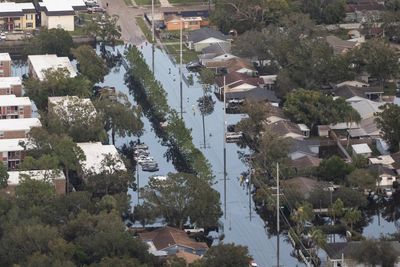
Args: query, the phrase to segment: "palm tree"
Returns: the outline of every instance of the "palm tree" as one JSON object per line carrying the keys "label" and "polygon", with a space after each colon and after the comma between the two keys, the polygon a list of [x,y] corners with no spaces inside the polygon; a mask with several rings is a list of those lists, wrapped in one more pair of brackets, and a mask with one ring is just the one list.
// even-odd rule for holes
{"label": "palm tree", "polygon": [[348,210],[347,210],[344,216],[344,219],[347,225],[351,224],[350,225],[352,231],[353,229],[353,225],[358,222],[361,218],[361,211],[357,209],[352,208]]}

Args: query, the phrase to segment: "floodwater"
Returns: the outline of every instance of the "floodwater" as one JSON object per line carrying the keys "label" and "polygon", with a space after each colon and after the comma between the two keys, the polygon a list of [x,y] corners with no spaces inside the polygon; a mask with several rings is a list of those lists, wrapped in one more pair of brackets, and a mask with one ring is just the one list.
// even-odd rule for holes
{"label": "floodwater", "polygon": [[[264,221],[258,216],[253,207],[250,218],[249,197],[246,190],[241,186],[238,180],[239,174],[247,168],[238,157],[237,151],[242,151],[234,144],[227,144],[227,171],[228,175],[227,186],[227,206],[226,219],[222,216],[221,221],[224,227],[225,243],[235,242],[235,244],[247,246],[251,254],[260,267],[276,266],[276,236],[268,236]],[[201,150],[212,165],[215,181],[214,188],[220,192],[222,207],[224,194],[223,179],[223,129],[224,125],[223,104],[217,100],[213,94],[212,98],[216,101],[213,113],[205,117],[206,146],[204,148],[203,139],[202,117],[197,105],[197,99],[203,95],[202,87],[195,79],[194,85],[189,87],[183,82],[183,117],[188,128],[192,129],[193,142]],[[163,51],[155,49],[155,75],[168,93],[168,104],[179,112],[180,104],[179,72],[178,68]],[[167,162],[164,156],[167,148],[161,145],[159,139],[155,134],[149,121],[143,116],[144,128],[144,134],[140,137],[140,141],[146,143],[149,147],[150,155],[158,162],[160,171],[154,173],[144,172],[139,168],[138,174],[139,178],[139,187],[146,185],[150,176],[158,174],[163,175],[176,170],[171,162]],[[375,215],[370,223],[363,230],[363,234],[368,237],[379,238],[380,234],[393,233],[397,231],[395,224]],[[137,105],[124,82],[125,69],[121,67],[114,67],[100,85],[114,86],[119,91],[127,94],[132,104]],[[280,266],[306,266],[290,255],[293,249],[285,237],[281,237],[280,248]],[[152,50],[150,45],[144,45],[141,50],[147,62],[151,67],[152,57]],[[13,72],[14,76],[21,76],[27,72],[26,65],[13,65]],[[116,146],[118,147],[137,139],[136,137],[116,137]],[[241,119],[242,115],[238,114],[234,115],[227,114],[227,124],[233,124]],[[130,190],[132,206],[138,203],[137,193]],[[184,75],[189,76],[187,70],[183,68]],[[123,47],[119,47],[121,53],[123,53]],[[253,201],[250,206],[254,207]]]}

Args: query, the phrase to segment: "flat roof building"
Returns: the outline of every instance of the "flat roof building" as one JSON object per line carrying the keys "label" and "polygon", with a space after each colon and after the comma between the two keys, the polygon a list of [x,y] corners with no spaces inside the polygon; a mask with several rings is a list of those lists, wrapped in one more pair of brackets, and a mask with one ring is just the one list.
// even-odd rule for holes
{"label": "flat roof building", "polygon": [[21,30],[29,30],[33,31],[36,27],[36,11],[33,3],[26,3],[4,2],[0,2],[0,28],[8,31]]}
{"label": "flat roof building", "polygon": [[0,77],[0,95],[8,95],[12,94],[18,97],[22,96],[22,81],[20,77],[10,77],[4,76],[6,77]]}
{"label": "flat roof building", "polygon": [[43,0],[37,4],[39,4],[41,14],[42,26],[49,29],[56,28],[61,28],[67,31],[74,31],[74,18],[77,12],[75,11],[86,10],[86,3],[82,0]]}
{"label": "flat roof building", "polygon": [[[10,55],[7,53],[0,53],[0,77],[7,77],[11,76],[11,65],[12,61]],[[1,24],[0,26],[1,28]]]}
{"label": "flat roof building", "polygon": [[35,127],[41,127],[42,125],[39,119],[37,118],[22,118],[20,119],[8,119],[0,120],[0,139],[26,138],[30,130]]}
{"label": "flat roof building", "polygon": [[3,163],[9,170],[13,170],[16,169],[23,159],[24,155],[24,147],[21,146],[20,142],[22,142],[27,143],[28,139],[24,138],[19,138],[17,139],[1,139],[0,142],[0,155],[2,155],[2,159]]}
{"label": "flat roof building", "polygon": [[17,97],[14,95],[0,95],[0,119],[14,119],[27,118],[31,118],[32,114],[32,104],[29,98],[27,97]]}
{"label": "flat roof building", "polygon": [[29,55],[28,58],[29,75],[42,81],[45,79],[44,71],[51,69],[54,70],[61,69],[65,68],[69,73],[71,78],[77,76],[77,72],[71,63],[68,57],[59,57],[53,53],[49,55]]}
{"label": "flat roof building", "polygon": [[9,171],[8,174],[9,175],[8,180],[8,185],[5,189],[1,190],[11,195],[15,195],[15,188],[20,184],[20,180],[24,177],[28,177],[34,180],[45,180],[50,182],[54,184],[56,192],[61,195],[65,193],[65,189],[66,179],[64,173],[60,170],[32,170],[28,171]]}
{"label": "flat roof building", "polygon": [[85,161],[81,162],[82,168],[85,174],[98,174],[102,172],[107,170],[104,165],[104,161],[107,155],[109,155],[117,161],[116,166],[114,166],[114,169],[120,171],[127,171],[126,167],[114,145],[104,145],[100,142],[88,142],[84,143],[76,143],[81,148],[84,153],[86,157]]}

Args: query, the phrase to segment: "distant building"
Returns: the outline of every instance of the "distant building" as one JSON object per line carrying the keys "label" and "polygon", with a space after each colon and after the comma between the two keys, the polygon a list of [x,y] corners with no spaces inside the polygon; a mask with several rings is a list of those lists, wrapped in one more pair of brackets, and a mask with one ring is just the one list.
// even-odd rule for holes
{"label": "distant building", "polygon": [[30,130],[35,127],[40,127],[42,126],[40,120],[37,118],[22,118],[20,119],[6,119],[0,120],[0,139],[26,138]]}
{"label": "distant building", "polygon": [[61,195],[65,194],[66,179],[65,176],[61,170],[32,170],[30,171],[12,171],[8,172],[9,177],[8,180],[8,186],[0,191],[2,191],[6,193],[11,195],[15,195],[15,189],[19,184],[22,177],[28,177],[34,180],[45,180],[49,181],[54,184],[55,189],[57,194]]}
{"label": "distant building", "polygon": [[40,8],[41,20],[41,26],[50,29],[56,29],[60,28],[69,31],[74,31],[75,17],[77,11],[84,10],[86,9],[86,3],[82,0],[44,0],[38,3]]}
{"label": "distant building", "polygon": [[77,72],[71,63],[68,57],[59,57],[54,54],[49,55],[29,55],[28,58],[29,75],[42,81],[45,79],[44,72],[49,69],[53,70],[62,69],[66,69],[70,75],[71,78],[77,76]]}
{"label": "distant building", "polygon": [[0,28],[7,31],[24,30],[28,30],[33,31],[36,27],[36,11],[33,3],[26,3],[4,2],[0,2]]}
{"label": "distant building", "polygon": [[9,170],[13,170],[16,169],[23,159],[24,157],[24,147],[21,146],[20,143],[21,142],[27,143],[27,139],[22,138],[20,139],[4,139],[0,140],[0,154],[2,154],[2,159],[3,163]]}
{"label": "distant building", "polygon": [[117,150],[114,145],[104,145],[99,142],[88,142],[84,143],[76,143],[81,148],[87,158],[81,162],[82,167],[82,171],[86,174],[99,174],[104,171],[108,171],[104,165],[104,161],[108,155],[109,156],[114,159],[117,163],[114,169],[118,171],[125,171],[127,170],[124,163],[121,158]]}
{"label": "distant building", "polygon": [[14,95],[0,95],[0,119],[14,119],[27,118],[31,118],[32,114],[32,104],[29,98],[27,97],[17,97]]}
{"label": "distant building", "polygon": [[[0,77],[10,77],[11,75],[11,65],[12,61],[10,55],[7,53],[0,53]],[[1,24],[0,26],[1,28]]]}
{"label": "distant building", "polygon": [[18,97],[21,97],[22,95],[22,81],[20,77],[0,77],[0,95],[14,95]]}
{"label": "distant building", "polygon": [[175,255],[180,252],[184,252],[194,254],[200,256],[204,255],[208,248],[207,244],[203,242],[197,242],[194,240],[190,239],[186,232],[182,230],[175,228],[167,226],[159,229],[148,232],[139,233],[139,237],[142,241],[147,243],[149,247],[149,252],[153,254],[158,256]]}

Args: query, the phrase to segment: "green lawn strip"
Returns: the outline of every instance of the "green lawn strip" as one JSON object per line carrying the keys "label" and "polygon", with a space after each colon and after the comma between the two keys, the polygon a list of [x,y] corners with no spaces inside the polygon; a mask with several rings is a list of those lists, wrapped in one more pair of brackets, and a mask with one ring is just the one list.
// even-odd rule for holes
{"label": "green lawn strip", "polygon": [[[197,54],[194,50],[190,50],[184,45],[183,44],[182,55],[182,59],[183,63],[187,63],[198,59],[198,52]],[[172,55],[175,58],[176,62],[179,62],[180,58],[180,45],[179,43],[177,44],[165,44],[166,49],[168,54]]]}
{"label": "green lawn strip", "polygon": [[208,3],[208,1],[200,0],[170,0],[168,1],[172,4],[180,4],[195,3]]}
{"label": "green lawn strip", "polygon": [[[150,5],[152,4],[151,1],[152,0],[135,0],[135,3],[138,5]],[[154,0],[154,3],[155,5],[159,5],[159,1],[158,0]]]}
{"label": "green lawn strip", "polygon": [[133,4],[132,0],[124,0],[125,4],[128,6],[134,6],[134,2]]}
{"label": "green lawn strip", "polygon": [[144,35],[147,40],[147,41],[151,43],[152,38],[152,34],[151,30],[148,26],[143,17],[137,17],[136,20],[137,23]]}

